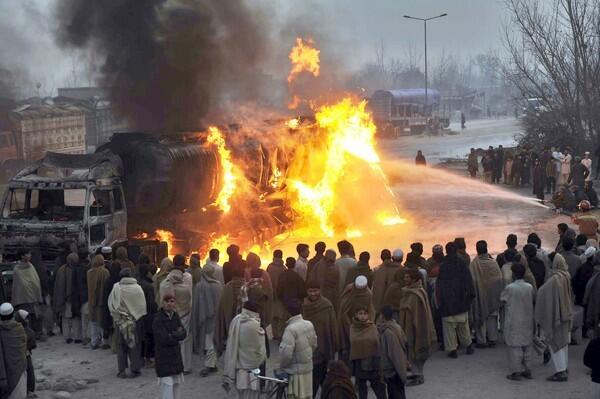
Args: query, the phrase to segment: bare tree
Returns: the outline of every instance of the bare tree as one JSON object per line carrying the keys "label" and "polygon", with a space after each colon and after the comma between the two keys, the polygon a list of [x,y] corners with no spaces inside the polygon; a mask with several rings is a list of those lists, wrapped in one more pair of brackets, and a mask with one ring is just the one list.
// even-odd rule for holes
{"label": "bare tree", "polygon": [[580,150],[591,144],[599,144],[600,115],[598,109],[600,102],[600,86],[599,5],[596,0],[554,0],[551,4],[538,0],[504,0],[511,15],[510,22],[504,25],[504,42],[509,54],[509,62],[504,71],[506,76],[518,89],[524,99],[533,97],[542,99],[544,105],[547,110],[530,115],[525,119],[526,139],[537,138],[541,144],[566,146],[570,145]]}

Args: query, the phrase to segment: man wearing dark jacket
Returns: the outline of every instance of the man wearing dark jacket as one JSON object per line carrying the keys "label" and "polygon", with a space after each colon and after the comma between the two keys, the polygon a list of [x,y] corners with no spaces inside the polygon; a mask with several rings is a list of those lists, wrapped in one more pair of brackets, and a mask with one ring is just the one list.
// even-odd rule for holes
{"label": "man wearing dark jacket", "polygon": [[179,398],[180,385],[183,381],[183,372],[184,368],[180,346],[180,342],[184,340],[186,336],[186,331],[176,311],[176,304],[175,295],[168,293],[164,295],[161,308],[155,316],[153,322],[153,326],[155,345],[155,368],[159,383],[161,395],[160,399]]}
{"label": "man wearing dark jacket", "polygon": [[154,291],[153,283],[149,269],[151,266],[149,262],[141,261],[143,257],[148,258],[143,254],[140,258],[140,263],[138,266],[138,271],[139,275],[137,279],[144,293],[146,301],[147,309],[146,315],[142,317],[143,332],[142,335],[142,355],[145,360],[146,367],[151,367],[154,356],[154,344],[153,323],[155,315],[157,312],[157,306]]}
{"label": "man wearing dark jacket", "polygon": [[462,346],[467,348],[467,354],[474,354],[468,320],[468,313],[475,295],[473,280],[469,269],[459,257],[454,243],[447,243],[446,248],[446,256],[440,267],[440,272],[436,284],[436,294],[443,325],[444,346],[450,358],[457,358],[458,340]]}

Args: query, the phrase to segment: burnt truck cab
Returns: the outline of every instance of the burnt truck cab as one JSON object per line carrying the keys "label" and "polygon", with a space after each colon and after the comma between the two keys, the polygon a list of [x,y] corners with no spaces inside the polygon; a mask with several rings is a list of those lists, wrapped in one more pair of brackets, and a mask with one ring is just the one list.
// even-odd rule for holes
{"label": "burnt truck cab", "polygon": [[45,157],[19,172],[7,185],[1,202],[0,225],[0,250],[6,260],[14,260],[19,248],[39,248],[43,262],[53,262],[66,245],[86,246],[91,253],[103,246],[113,246],[127,241],[127,212],[121,180],[121,159],[110,152],[106,151],[96,154],[82,155],[47,153]]}

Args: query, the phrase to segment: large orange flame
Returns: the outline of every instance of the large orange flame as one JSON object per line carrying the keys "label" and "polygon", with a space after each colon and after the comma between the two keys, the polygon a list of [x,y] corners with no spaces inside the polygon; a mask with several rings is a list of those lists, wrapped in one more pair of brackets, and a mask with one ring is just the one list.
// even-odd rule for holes
{"label": "large orange flame", "polygon": [[221,180],[221,189],[215,201],[215,205],[224,212],[227,213],[231,210],[230,200],[234,193],[235,192],[237,177],[236,169],[231,157],[231,153],[227,148],[223,134],[217,127],[210,127],[207,142],[215,146],[219,155],[222,173]]}
{"label": "large orange flame", "polygon": [[164,242],[166,242],[168,246],[168,256],[172,258],[175,254],[173,251],[174,251],[174,245],[175,239],[174,235],[171,231],[159,229],[155,231],[156,237],[159,241]]}
{"label": "large orange flame", "polygon": [[301,38],[296,38],[296,46],[291,51],[289,55],[292,64],[292,68],[287,78],[288,83],[292,83],[296,76],[302,72],[305,71],[312,73],[315,77],[319,76],[320,70],[320,57],[319,59],[320,50],[314,48],[312,38],[305,41]]}

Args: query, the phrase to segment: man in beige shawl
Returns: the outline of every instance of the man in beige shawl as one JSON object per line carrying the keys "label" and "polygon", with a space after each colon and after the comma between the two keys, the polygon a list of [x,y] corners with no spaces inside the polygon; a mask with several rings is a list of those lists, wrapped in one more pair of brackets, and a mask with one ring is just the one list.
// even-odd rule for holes
{"label": "man in beige shawl", "polygon": [[552,274],[537,292],[535,311],[535,320],[541,329],[551,352],[551,356],[555,370],[555,374],[549,377],[548,381],[564,382],[568,380],[568,345],[570,341],[570,334],[573,317],[572,309],[573,305],[571,283],[571,278],[568,272],[568,266],[563,256],[557,253],[549,255],[552,261]]}
{"label": "man in beige shawl", "polygon": [[399,307],[399,323],[406,335],[408,343],[408,358],[411,365],[412,374],[406,386],[419,385],[424,383],[424,376],[423,371],[425,363],[433,351],[437,340],[430,306],[427,294],[422,285],[421,275],[417,269],[407,269],[404,275],[406,285],[403,289]]}
{"label": "man in beige shawl", "polygon": [[476,332],[477,342],[477,348],[494,347],[498,338],[498,312],[500,308],[500,296],[504,286],[504,282],[502,274],[497,262],[488,254],[487,242],[482,240],[476,243],[477,256],[471,261],[470,270],[472,276],[475,289],[475,298],[472,303],[471,310],[472,322]]}
{"label": "man in beige shawl", "polygon": [[160,287],[161,283],[165,280],[170,272],[173,268],[173,262],[167,257],[162,259],[160,264],[160,268],[158,272],[153,276],[153,284],[154,288],[155,300],[158,307],[162,306],[160,294]]}
{"label": "man in beige shawl", "polygon": [[191,373],[192,367],[193,339],[191,329],[193,280],[191,274],[185,272],[185,257],[182,255],[176,255],[173,259],[173,268],[164,280],[160,285],[160,297],[164,299],[164,295],[168,293],[176,297],[176,310],[186,331],[186,337],[180,344],[185,375]]}
{"label": "man in beige shawl", "polygon": [[16,310],[24,309],[29,313],[32,323],[32,327],[36,329],[36,333],[42,333],[38,321],[42,320],[41,305],[43,302],[40,278],[35,268],[31,263],[31,251],[23,248],[18,251],[17,256],[19,261],[13,270],[13,276],[11,302]]}
{"label": "man in beige shawl", "polygon": [[267,359],[265,332],[261,326],[260,318],[258,312],[258,306],[252,302],[248,301],[243,306],[242,312],[233,318],[229,326],[227,337],[226,350],[224,358],[224,381],[223,386],[228,393],[232,387],[237,390],[238,398],[243,399],[260,399],[259,380],[251,371],[257,370]]}
{"label": "man in beige shawl", "polygon": [[103,308],[108,305],[104,300],[104,295],[105,287],[109,279],[109,272],[104,266],[104,258],[100,255],[96,255],[92,260],[91,267],[87,272],[88,301],[91,333],[91,348],[96,349],[100,346],[103,334],[101,326],[102,314]]}
{"label": "man in beige shawl", "polygon": [[120,271],[121,280],[114,285],[108,299],[108,307],[115,325],[117,334],[118,378],[126,378],[127,376],[125,371],[128,366],[128,356],[131,363],[130,367],[132,379],[141,375],[140,370],[143,364],[141,351],[142,347],[141,339],[142,337],[141,330],[142,324],[140,319],[146,314],[147,310],[144,292],[132,275],[130,268],[125,268]]}

